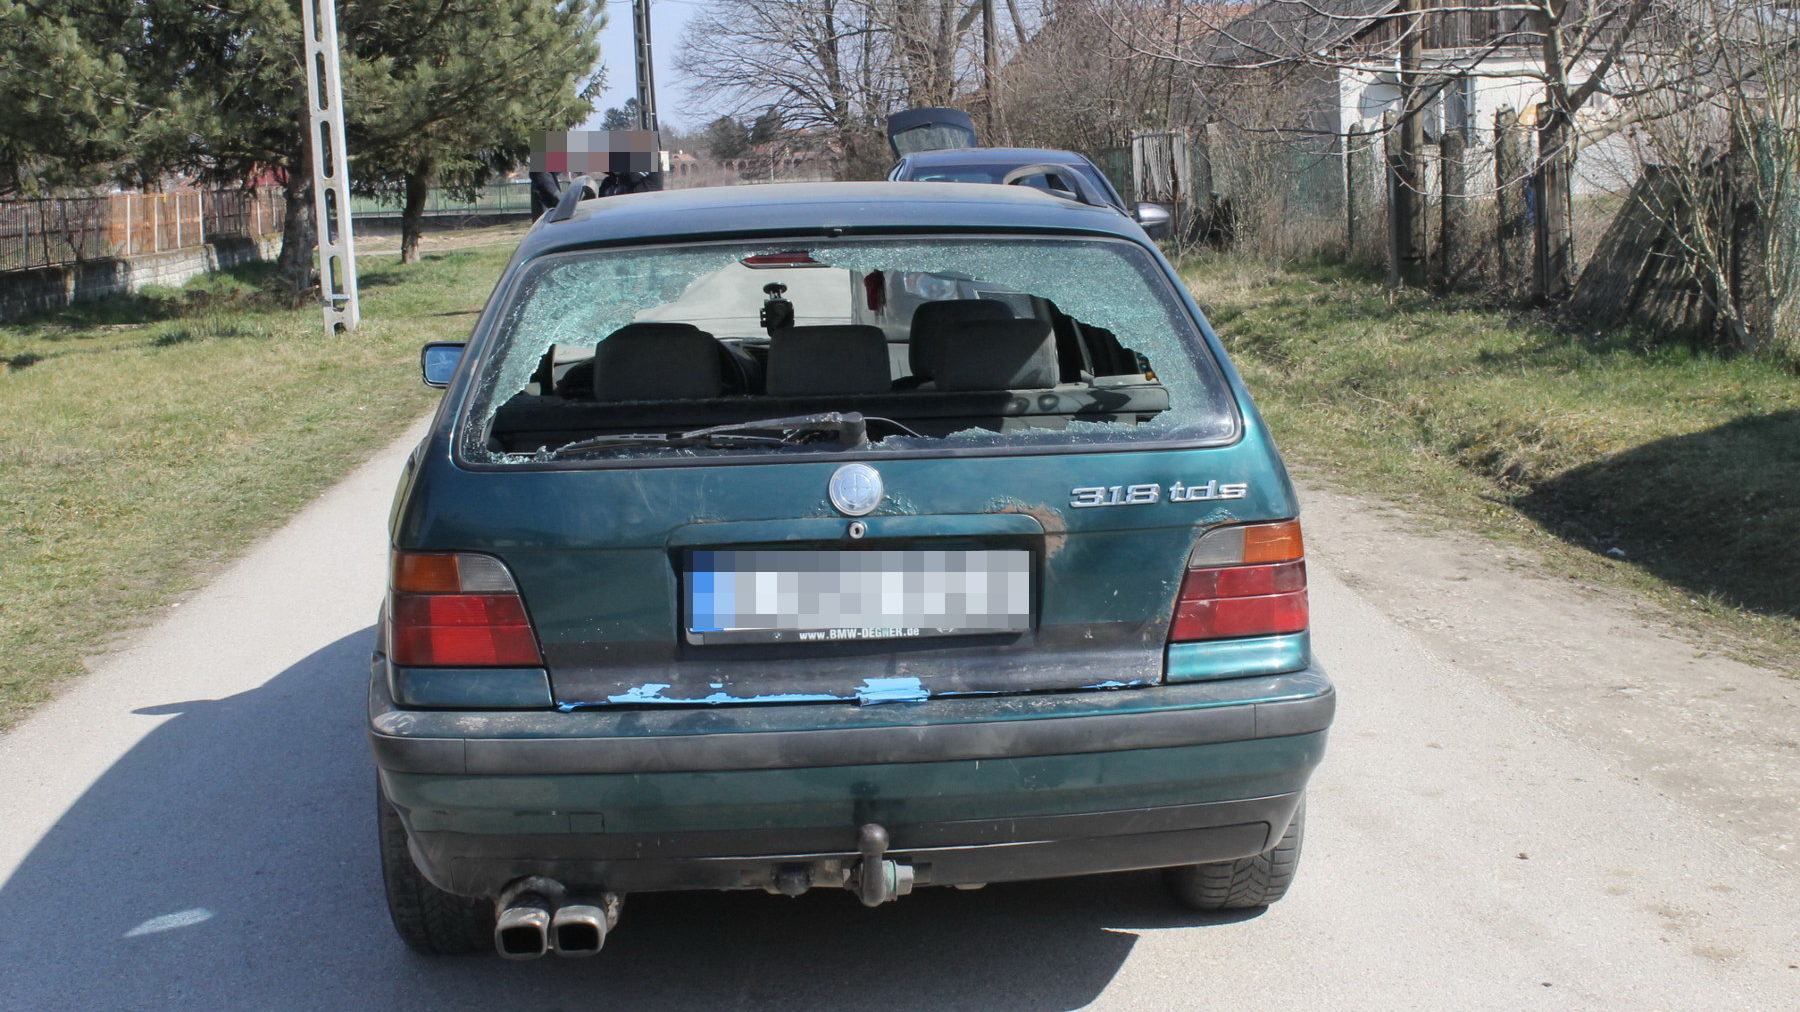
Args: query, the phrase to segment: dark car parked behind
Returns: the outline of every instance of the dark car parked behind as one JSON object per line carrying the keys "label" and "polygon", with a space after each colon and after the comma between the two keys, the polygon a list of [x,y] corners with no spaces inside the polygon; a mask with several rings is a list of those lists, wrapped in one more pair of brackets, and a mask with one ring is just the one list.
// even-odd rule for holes
{"label": "dark car parked behind", "polygon": [[[1170,231],[1170,215],[1165,207],[1144,201],[1130,207],[1092,160],[1073,152],[1048,149],[1010,148],[963,148],[925,151],[903,156],[888,174],[891,181],[983,183],[1013,183],[1106,203],[1139,223],[1152,238],[1167,238]],[[1080,193],[1075,187],[1086,186],[1087,193]]]}

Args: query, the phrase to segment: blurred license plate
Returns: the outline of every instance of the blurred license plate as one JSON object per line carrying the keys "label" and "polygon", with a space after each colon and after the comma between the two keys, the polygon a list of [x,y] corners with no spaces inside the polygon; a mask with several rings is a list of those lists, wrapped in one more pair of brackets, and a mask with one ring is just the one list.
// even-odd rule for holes
{"label": "blurred license plate", "polygon": [[690,643],[819,642],[1020,632],[1028,628],[1030,615],[1030,552],[1021,550],[914,551],[832,551],[748,550],[690,552],[685,561],[687,636]]}

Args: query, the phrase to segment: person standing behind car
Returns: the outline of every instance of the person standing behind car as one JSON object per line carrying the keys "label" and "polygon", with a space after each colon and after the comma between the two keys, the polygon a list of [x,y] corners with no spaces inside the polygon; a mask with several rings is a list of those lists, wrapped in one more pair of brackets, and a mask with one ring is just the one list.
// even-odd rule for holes
{"label": "person standing behind car", "polygon": [[534,222],[559,202],[562,188],[559,174],[547,171],[529,171],[531,199],[531,218]]}

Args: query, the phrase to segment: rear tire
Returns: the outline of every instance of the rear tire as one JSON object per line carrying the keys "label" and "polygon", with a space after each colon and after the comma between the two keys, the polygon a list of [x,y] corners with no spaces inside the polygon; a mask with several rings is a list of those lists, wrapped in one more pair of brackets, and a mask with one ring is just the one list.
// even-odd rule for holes
{"label": "rear tire", "polygon": [[394,927],[403,941],[415,951],[430,955],[452,955],[494,949],[495,910],[492,900],[459,896],[438,888],[426,880],[415,864],[408,847],[405,829],[396,811],[378,788],[377,793],[380,856],[387,903]]}
{"label": "rear tire", "polygon": [[1210,911],[1258,908],[1271,904],[1284,897],[1297,871],[1304,832],[1305,806],[1304,797],[1281,840],[1269,851],[1238,860],[1165,869],[1165,884],[1174,897],[1193,909]]}

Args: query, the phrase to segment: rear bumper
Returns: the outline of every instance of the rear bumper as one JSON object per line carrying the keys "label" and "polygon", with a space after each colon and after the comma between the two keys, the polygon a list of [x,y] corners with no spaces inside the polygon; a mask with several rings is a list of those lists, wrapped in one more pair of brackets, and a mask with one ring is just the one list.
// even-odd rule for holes
{"label": "rear bumper", "polygon": [[989,882],[1229,860],[1266,850],[1284,831],[1324,745],[1336,698],[1323,672],[1311,669],[1286,675],[1053,696],[968,698],[873,706],[767,706],[605,711],[422,711],[397,709],[380,677],[372,680],[370,732],[384,790],[407,824],[415,859],[428,877],[451,892],[489,896],[520,875],[547,875],[569,884],[621,890],[770,887],[779,870],[801,868],[818,884],[833,884],[855,861],[859,826],[880,823],[892,838],[888,857],[912,865],[921,884]]}

